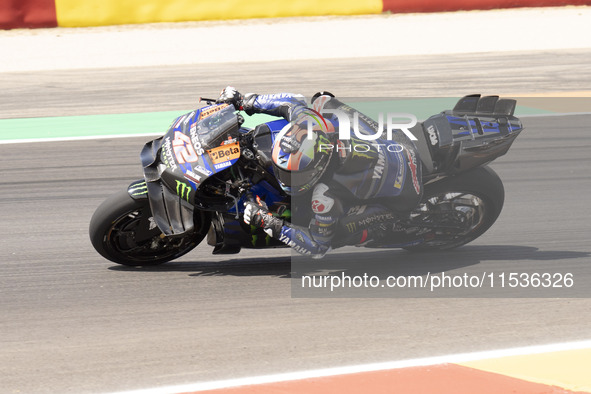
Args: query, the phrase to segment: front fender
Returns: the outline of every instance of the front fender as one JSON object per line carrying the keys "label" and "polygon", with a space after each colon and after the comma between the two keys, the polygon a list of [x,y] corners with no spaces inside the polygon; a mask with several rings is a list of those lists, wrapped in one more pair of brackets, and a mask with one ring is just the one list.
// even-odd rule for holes
{"label": "front fender", "polygon": [[128,186],[127,191],[131,198],[135,200],[148,200],[148,189],[146,183],[144,179],[135,181]]}

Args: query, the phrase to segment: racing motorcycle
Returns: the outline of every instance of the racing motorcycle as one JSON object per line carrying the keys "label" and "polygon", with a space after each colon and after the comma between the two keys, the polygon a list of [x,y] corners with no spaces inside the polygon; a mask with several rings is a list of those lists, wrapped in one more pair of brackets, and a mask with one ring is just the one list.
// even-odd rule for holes
{"label": "racing motorcycle", "polygon": [[[293,223],[307,227],[312,216],[310,204],[294,204],[273,175],[271,151],[275,138],[288,123],[283,119],[266,122],[252,128],[242,127],[244,119],[232,106],[205,99],[209,105],[176,118],[164,136],[146,143],[140,154],[144,177],[102,203],[95,212],[90,223],[90,239],[97,252],[110,261],[128,266],[149,266],[171,261],[189,252],[207,237],[207,243],[213,247],[213,254],[234,254],[245,248],[271,248],[288,246],[242,221],[243,203],[248,199],[263,202],[273,214]],[[411,128],[422,171],[424,193],[421,201],[413,210],[397,216],[393,224],[373,239],[364,240],[363,248],[402,248],[412,251],[429,251],[455,248],[476,239],[491,227],[499,215],[504,204],[504,188],[499,176],[486,164],[506,153],[523,128],[521,121],[513,115],[517,101],[494,96],[469,95],[460,99],[453,109],[444,111]]]}

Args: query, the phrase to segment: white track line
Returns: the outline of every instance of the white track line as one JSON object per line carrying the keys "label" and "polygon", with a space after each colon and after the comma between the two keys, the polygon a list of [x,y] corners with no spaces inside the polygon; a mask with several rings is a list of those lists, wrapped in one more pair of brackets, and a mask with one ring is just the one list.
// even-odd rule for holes
{"label": "white track line", "polygon": [[194,392],[243,386],[326,377],[349,374],[434,365],[452,363],[461,363],[480,360],[514,356],[529,355],[581,349],[591,349],[591,340],[531,346],[478,352],[448,355],[387,362],[303,371],[215,381],[148,389],[119,392],[113,394],[165,394],[187,392]]}
{"label": "white track line", "polygon": [[157,133],[129,134],[111,135],[85,136],[67,137],[45,138],[18,139],[6,140],[0,140],[0,145],[3,144],[32,143],[39,142],[52,142],[75,141],[85,140],[108,139],[122,138],[145,137],[152,137],[164,135],[161,131]]}

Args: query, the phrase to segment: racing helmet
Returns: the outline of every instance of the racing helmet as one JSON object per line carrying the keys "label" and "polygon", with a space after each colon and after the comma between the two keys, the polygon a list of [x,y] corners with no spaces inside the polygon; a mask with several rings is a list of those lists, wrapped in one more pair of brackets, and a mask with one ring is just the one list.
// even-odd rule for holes
{"label": "racing helmet", "polygon": [[272,160],[274,173],[284,191],[291,195],[302,194],[312,189],[325,173],[331,158],[333,150],[333,146],[327,134],[334,130],[331,123],[326,121],[315,111],[310,110],[299,116],[296,121],[291,122],[276,136],[272,149]]}

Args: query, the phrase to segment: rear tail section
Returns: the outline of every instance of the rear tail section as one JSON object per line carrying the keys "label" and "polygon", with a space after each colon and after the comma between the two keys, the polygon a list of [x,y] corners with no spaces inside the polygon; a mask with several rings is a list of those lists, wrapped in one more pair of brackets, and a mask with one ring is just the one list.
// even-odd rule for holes
{"label": "rear tail section", "polygon": [[506,153],[517,136],[523,129],[521,121],[514,116],[516,100],[510,99],[501,99],[497,96],[468,95],[458,101],[453,110],[447,110],[426,120],[422,125],[422,130],[417,130],[417,146],[428,173],[432,175],[442,173],[453,174],[462,172],[485,164]]}

